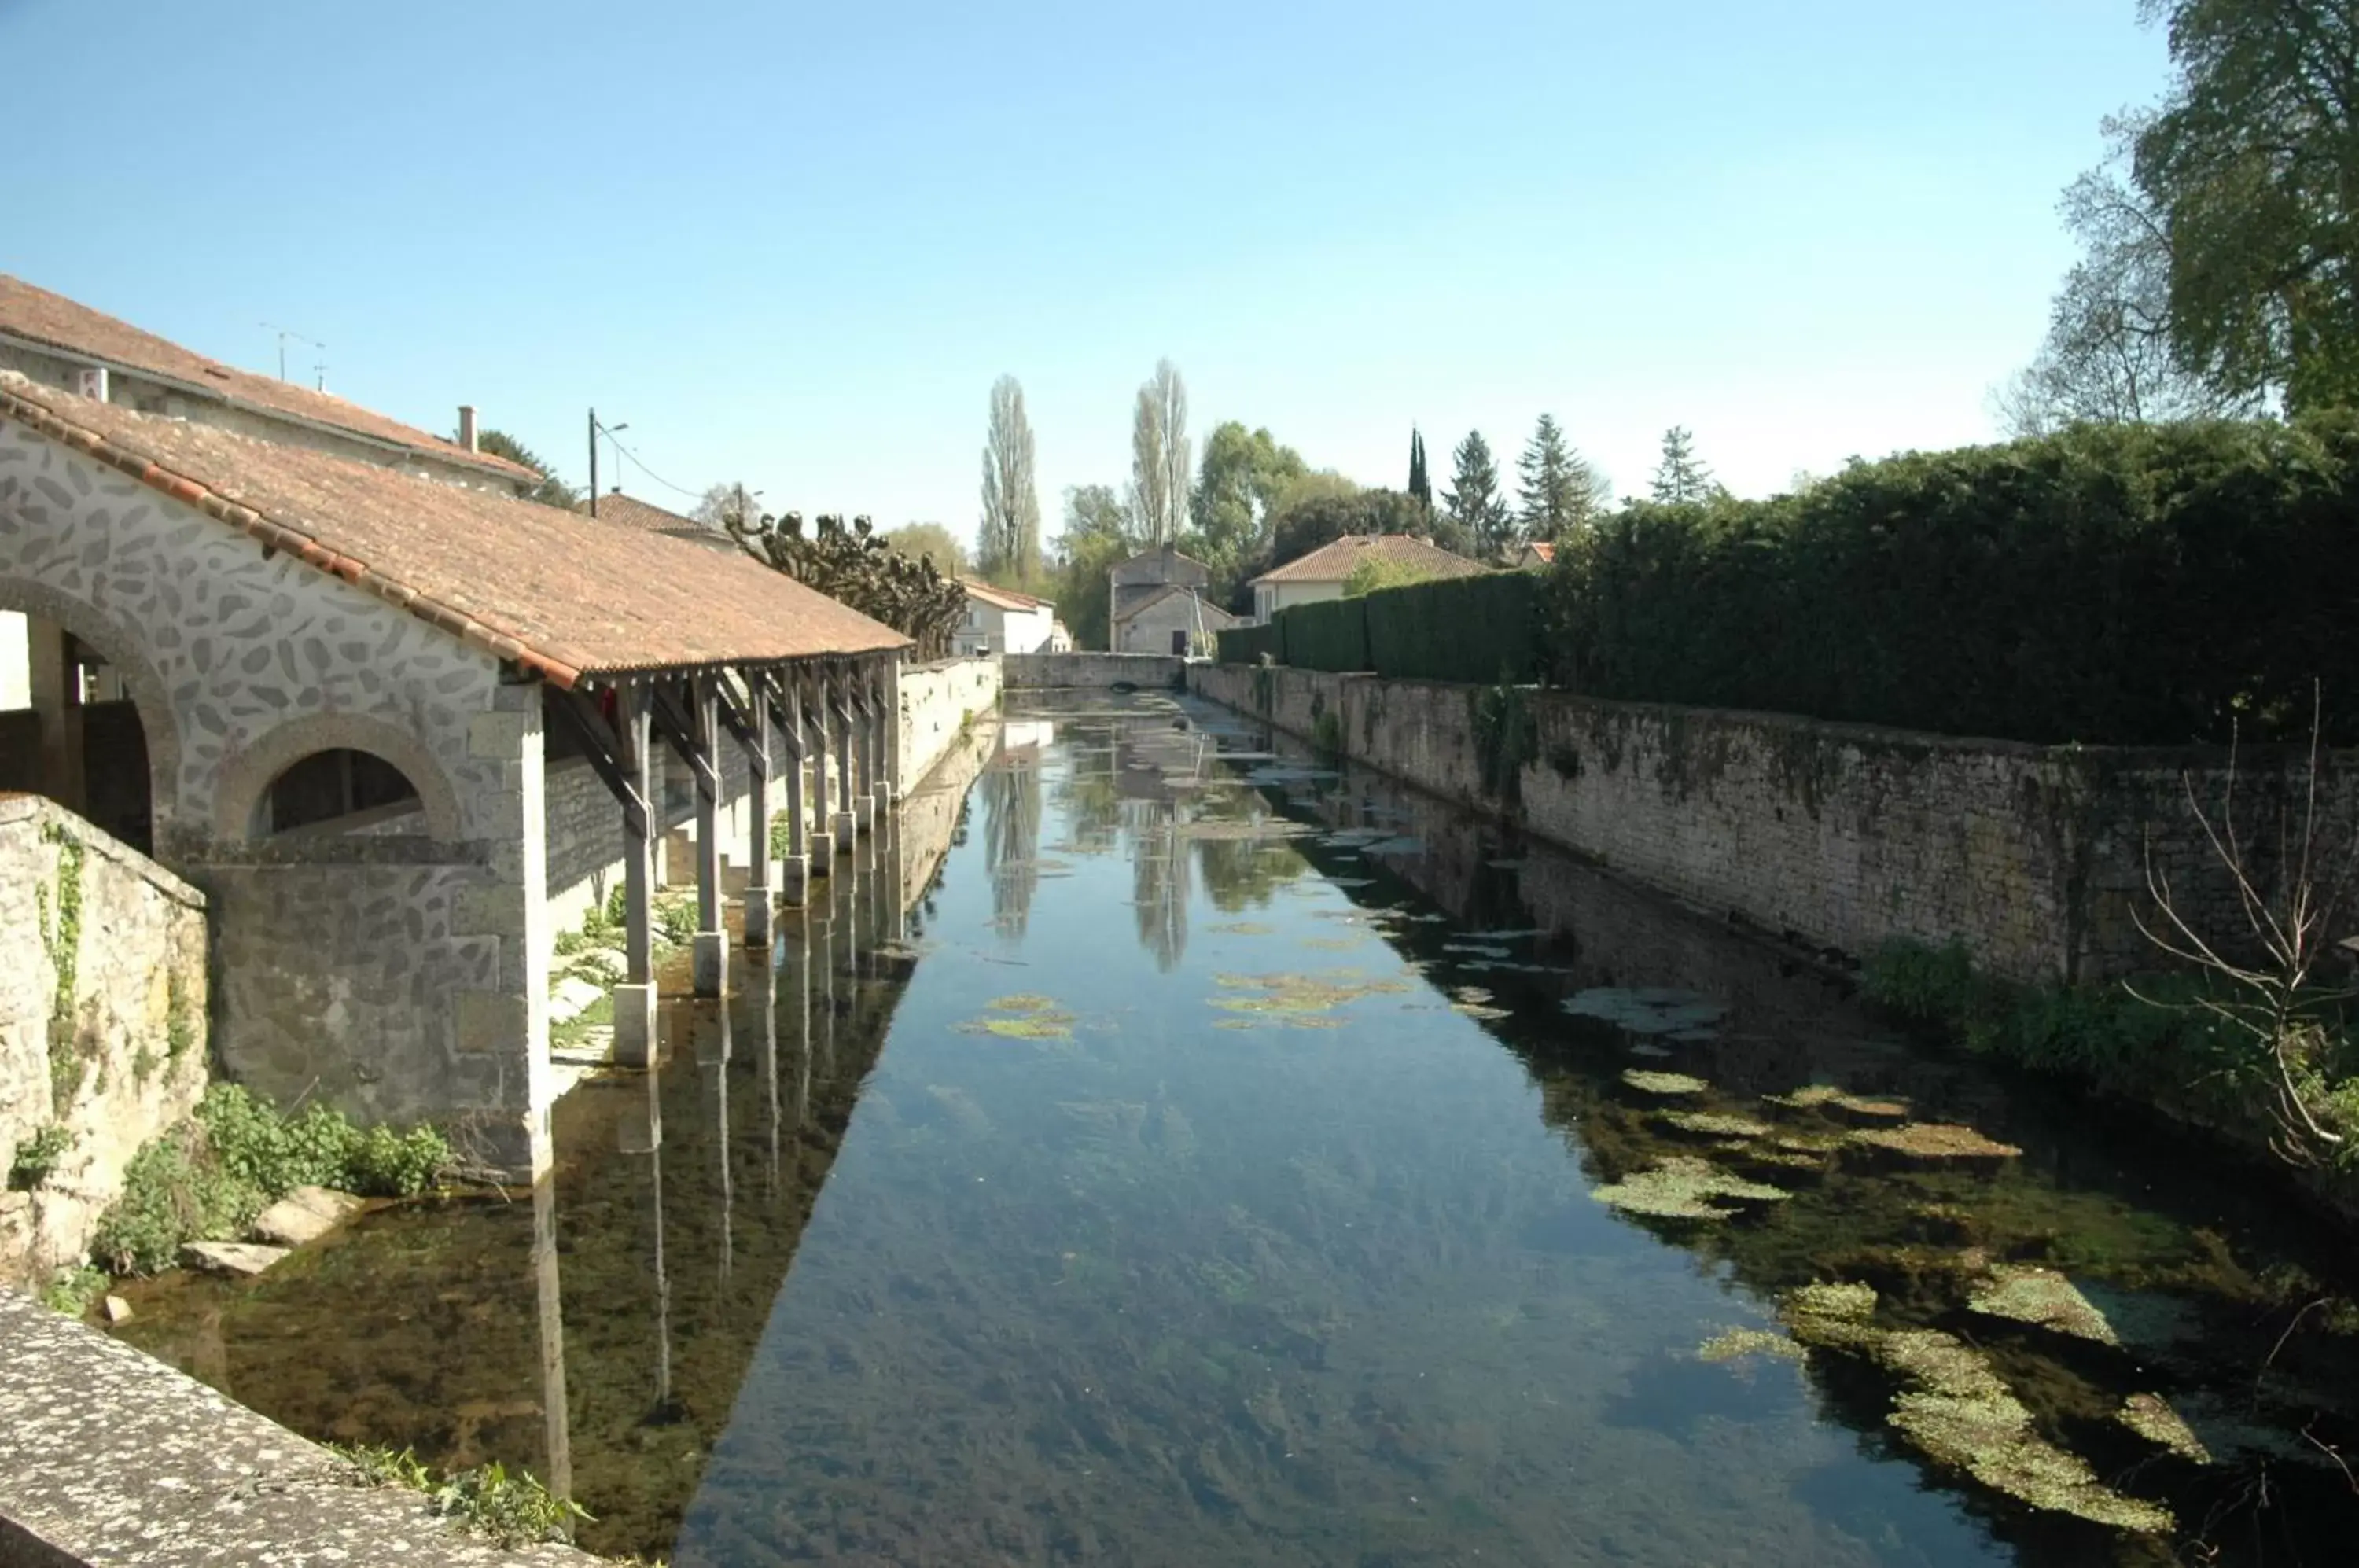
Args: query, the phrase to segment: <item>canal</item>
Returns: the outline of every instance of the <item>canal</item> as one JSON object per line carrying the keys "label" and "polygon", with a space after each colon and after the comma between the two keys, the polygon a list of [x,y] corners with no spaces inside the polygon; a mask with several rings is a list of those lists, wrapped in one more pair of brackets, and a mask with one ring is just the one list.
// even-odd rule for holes
{"label": "canal", "polygon": [[589,1550],[685,1563],[1952,1564],[2347,1563],[2359,1503],[2338,1454],[2359,1448],[2359,1333],[2344,1252],[2265,1180],[1960,1060],[1908,1045],[1856,1008],[1840,982],[1499,829],[1316,758],[1220,710],[1161,695],[1015,694],[981,774],[918,799],[904,836],[830,881],[727,1004],[667,1001],[662,1070],[588,1076],[555,1107],[553,1171],[538,1190],[383,1208],[252,1282],[172,1276],[137,1285],[123,1335],[312,1437],[410,1447],[434,1466],[524,1465],[580,1500]]}

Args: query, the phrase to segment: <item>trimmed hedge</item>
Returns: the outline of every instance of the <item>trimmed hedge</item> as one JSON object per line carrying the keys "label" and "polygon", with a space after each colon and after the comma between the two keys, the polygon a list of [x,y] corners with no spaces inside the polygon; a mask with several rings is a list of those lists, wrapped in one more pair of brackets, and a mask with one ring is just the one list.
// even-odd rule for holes
{"label": "trimmed hedge", "polygon": [[1291,606],[1272,617],[1283,636],[1285,663],[1298,668],[1337,672],[1364,671],[1373,669],[1370,658],[1364,598],[1342,598]]}
{"label": "trimmed hedge", "polygon": [[1541,618],[1543,580],[1539,573],[1517,571],[1441,580],[1374,592],[1365,597],[1367,637],[1373,667],[1386,677],[1483,683],[1533,683],[1542,680],[1547,661]]}
{"label": "trimmed hedge", "polygon": [[1634,504],[1605,521],[1549,574],[1553,676],[1560,683],[1598,697],[1772,711],[1941,733],[2051,743],[2166,745],[2246,740],[2301,739],[2309,734],[2312,679],[2321,682],[2330,740],[2359,738],[2359,415],[2336,413],[2301,421],[2082,427],[2046,439],[1859,464],[1799,496],[1686,506]]}
{"label": "trimmed hedge", "polygon": [[1283,662],[1282,630],[1274,623],[1266,625],[1237,626],[1217,632],[1217,661],[1223,664],[1256,665],[1264,653],[1267,653],[1274,662]]}

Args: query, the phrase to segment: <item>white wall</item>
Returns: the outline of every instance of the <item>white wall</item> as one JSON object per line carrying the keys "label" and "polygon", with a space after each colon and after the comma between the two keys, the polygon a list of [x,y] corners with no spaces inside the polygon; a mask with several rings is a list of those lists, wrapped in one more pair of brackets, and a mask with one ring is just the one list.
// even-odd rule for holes
{"label": "white wall", "polygon": [[1294,605],[1343,598],[1345,584],[1340,581],[1330,582],[1290,582],[1257,584],[1256,588],[1256,620],[1264,625],[1278,611]]}

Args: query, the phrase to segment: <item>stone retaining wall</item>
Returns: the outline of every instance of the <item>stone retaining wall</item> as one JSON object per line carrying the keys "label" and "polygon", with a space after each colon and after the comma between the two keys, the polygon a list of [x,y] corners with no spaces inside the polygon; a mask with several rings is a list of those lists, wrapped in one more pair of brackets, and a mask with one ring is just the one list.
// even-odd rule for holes
{"label": "stone retaining wall", "polygon": [[1005,657],[1005,684],[1011,689],[1071,687],[1104,689],[1122,682],[1143,688],[1181,688],[1189,662],[1176,656],[1100,652],[1012,655]]}
{"label": "stone retaining wall", "polygon": [[[1193,664],[1193,690],[1455,802],[1517,821],[1528,831],[1719,915],[1732,914],[1812,945],[1862,956],[1890,938],[1962,942],[1984,966],[2016,978],[2091,982],[2169,964],[2138,927],[2156,919],[2148,867],[2167,882],[2182,914],[2214,941],[2234,944],[2248,935],[2234,891],[2187,804],[2187,789],[2215,809],[2228,782],[2225,754],[2209,749],[2049,747],[1829,724],[1794,717],[1603,702],[1567,693],[1519,688],[1504,729],[1521,733],[1523,757],[1512,793],[1489,788],[1484,759],[1504,731],[1484,716],[1484,688],[1272,668]],[[2281,749],[2246,754],[2239,768],[2234,814],[2247,845],[2274,846],[2280,812],[2298,802],[2301,757]],[[2322,819],[2346,825],[2359,813],[2359,758],[2335,757]]]}
{"label": "stone retaining wall", "polygon": [[1018,661],[987,657],[901,665],[898,674],[897,766],[895,774],[904,793],[915,791],[955,745],[973,719],[998,709],[1004,668]]}
{"label": "stone retaining wall", "polygon": [[[201,894],[152,862],[45,800],[22,795],[0,797],[0,1176],[24,1144],[48,1127],[62,1127],[70,1140],[51,1174],[28,1192],[0,1192],[0,1282],[43,1283],[53,1270],[81,1262],[98,1217],[121,1193],[125,1167],[144,1142],[190,1113],[207,1083],[206,903]],[[61,985],[60,964],[71,966],[71,987]]]}

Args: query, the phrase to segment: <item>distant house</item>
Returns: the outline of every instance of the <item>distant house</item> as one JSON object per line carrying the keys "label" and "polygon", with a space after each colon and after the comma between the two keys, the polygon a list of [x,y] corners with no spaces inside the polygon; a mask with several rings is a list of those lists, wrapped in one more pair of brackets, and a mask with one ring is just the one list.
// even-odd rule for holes
{"label": "distant house", "polygon": [[1110,570],[1110,650],[1119,652],[1167,654],[1210,653],[1212,634],[1237,624],[1240,619],[1203,596],[1211,578],[1210,567],[1168,545],[1122,561]]}
{"label": "distant house", "polygon": [[1054,604],[1049,601],[973,579],[963,579],[967,600],[965,621],[953,637],[953,651],[960,657],[991,654],[1026,654],[1048,650],[1056,625]]}
{"label": "distant house", "polygon": [[1061,619],[1052,620],[1050,637],[1047,651],[1054,653],[1070,653],[1074,651],[1075,645],[1071,633]]}
{"label": "distant house", "polygon": [[1341,598],[1354,571],[1364,562],[1376,561],[1414,569],[1429,578],[1445,578],[1482,574],[1491,569],[1410,535],[1358,535],[1343,537],[1253,580],[1256,621],[1266,625],[1277,611],[1298,604]]}
{"label": "distant house", "polygon": [[597,497],[596,515],[598,521],[686,540],[703,546],[735,552],[741,549],[734,538],[724,530],[699,523],[693,519],[627,495],[616,490]]}
{"label": "distant house", "polygon": [[1553,564],[1556,546],[1552,542],[1528,541],[1523,545],[1513,564],[1516,568],[1523,570],[1544,570]]}

